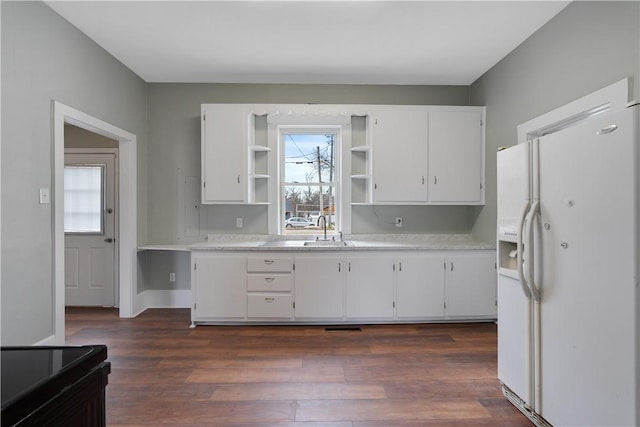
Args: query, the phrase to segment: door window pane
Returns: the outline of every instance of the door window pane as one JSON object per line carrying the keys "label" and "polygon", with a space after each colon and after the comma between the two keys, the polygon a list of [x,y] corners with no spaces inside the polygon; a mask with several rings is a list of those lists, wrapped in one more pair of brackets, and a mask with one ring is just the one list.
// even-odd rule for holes
{"label": "door window pane", "polygon": [[80,233],[103,234],[103,229],[104,171],[105,165],[89,165],[85,166],[65,166],[64,175],[64,232],[69,233]]}

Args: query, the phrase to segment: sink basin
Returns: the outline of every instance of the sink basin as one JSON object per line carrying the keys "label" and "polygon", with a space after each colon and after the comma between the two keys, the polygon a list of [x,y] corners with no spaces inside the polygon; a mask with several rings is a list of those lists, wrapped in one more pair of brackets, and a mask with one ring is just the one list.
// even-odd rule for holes
{"label": "sink basin", "polygon": [[310,247],[340,247],[351,246],[349,241],[344,241],[322,240],[316,240],[312,241],[305,241],[303,245],[303,246]]}
{"label": "sink basin", "polygon": [[274,241],[270,241],[260,244],[264,247],[283,248],[310,247],[339,247],[354,246],[350,241],[317,240],[308,241],[298,240],[276,240]]}

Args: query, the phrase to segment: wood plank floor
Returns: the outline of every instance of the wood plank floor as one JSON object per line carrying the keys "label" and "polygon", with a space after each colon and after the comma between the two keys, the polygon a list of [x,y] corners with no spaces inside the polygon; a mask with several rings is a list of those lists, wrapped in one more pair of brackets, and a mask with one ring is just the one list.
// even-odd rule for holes
{"label": "wood plank floor", "polygon": [[496,326],[492,324],[364,325],[360,331],[327,331],[322,326],[201,326],[190,330],[189,311],[184,309],[151,309],[134,319],[119,319],[115,309],[68,308],[66,312],[67,345],[106,344],[112,370],[107,388],[107,421],[109,426],[127,427],[159,425],[193,427],[216,426],[336,427],[499,426],[531,426],[528,420],[503,398],[496,377]]}

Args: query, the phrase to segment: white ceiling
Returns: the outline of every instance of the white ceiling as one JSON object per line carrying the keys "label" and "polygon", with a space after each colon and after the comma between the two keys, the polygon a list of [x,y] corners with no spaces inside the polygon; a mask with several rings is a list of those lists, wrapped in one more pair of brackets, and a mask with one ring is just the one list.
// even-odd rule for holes
{"label": "white ceiling", "polygon": [[564,8],[569,1],[250,1],[46,1],[49,6],[148,82],[292,83],[360,84],[469,85]]}

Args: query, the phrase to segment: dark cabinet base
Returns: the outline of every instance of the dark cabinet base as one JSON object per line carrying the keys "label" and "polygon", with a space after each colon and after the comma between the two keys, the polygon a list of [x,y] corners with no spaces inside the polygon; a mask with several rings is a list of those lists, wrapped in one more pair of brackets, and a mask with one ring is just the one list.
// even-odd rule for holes
{"label": "dark cabinet base", "polygon": [[[15,382],[19,382],[19,374],[14,371],[9,373],[7,379],[3,374],[3,399],[5,399],[4,389],[20,391],[14,396],[6,396],[8,400],[2,401],[2,427],[16,426],[87,427],[105,427],[106,423],[105,389],[110,371],[110,363],[106,361],[106,346],[93,346],[78,359],[67,359],[62,363],[59,357],[45,357],[43,362],[58,366],[64,365],[61,369],[49,369],[47,374],[39,382],[32,372],[24,373],[30,382],[38,382],[28,388],[22,385],[15,386]],[[5,351],[16,350],[3,348],[3,372],[10,367],[5,366]],[[21,358],[12,356],[14,360],[28,360],[32,366],[37,359]],[[42,366],[33,366],[31,371],[43,370]],[[33,351],[42,351],[42,348],[33,347]],[[12,385],[4,382],[13,381]],[[55,349],[64,349],[62,346]],[[24,347],[21,351],[27,351]],[[11,358],[7,357],[10,363]]]}

